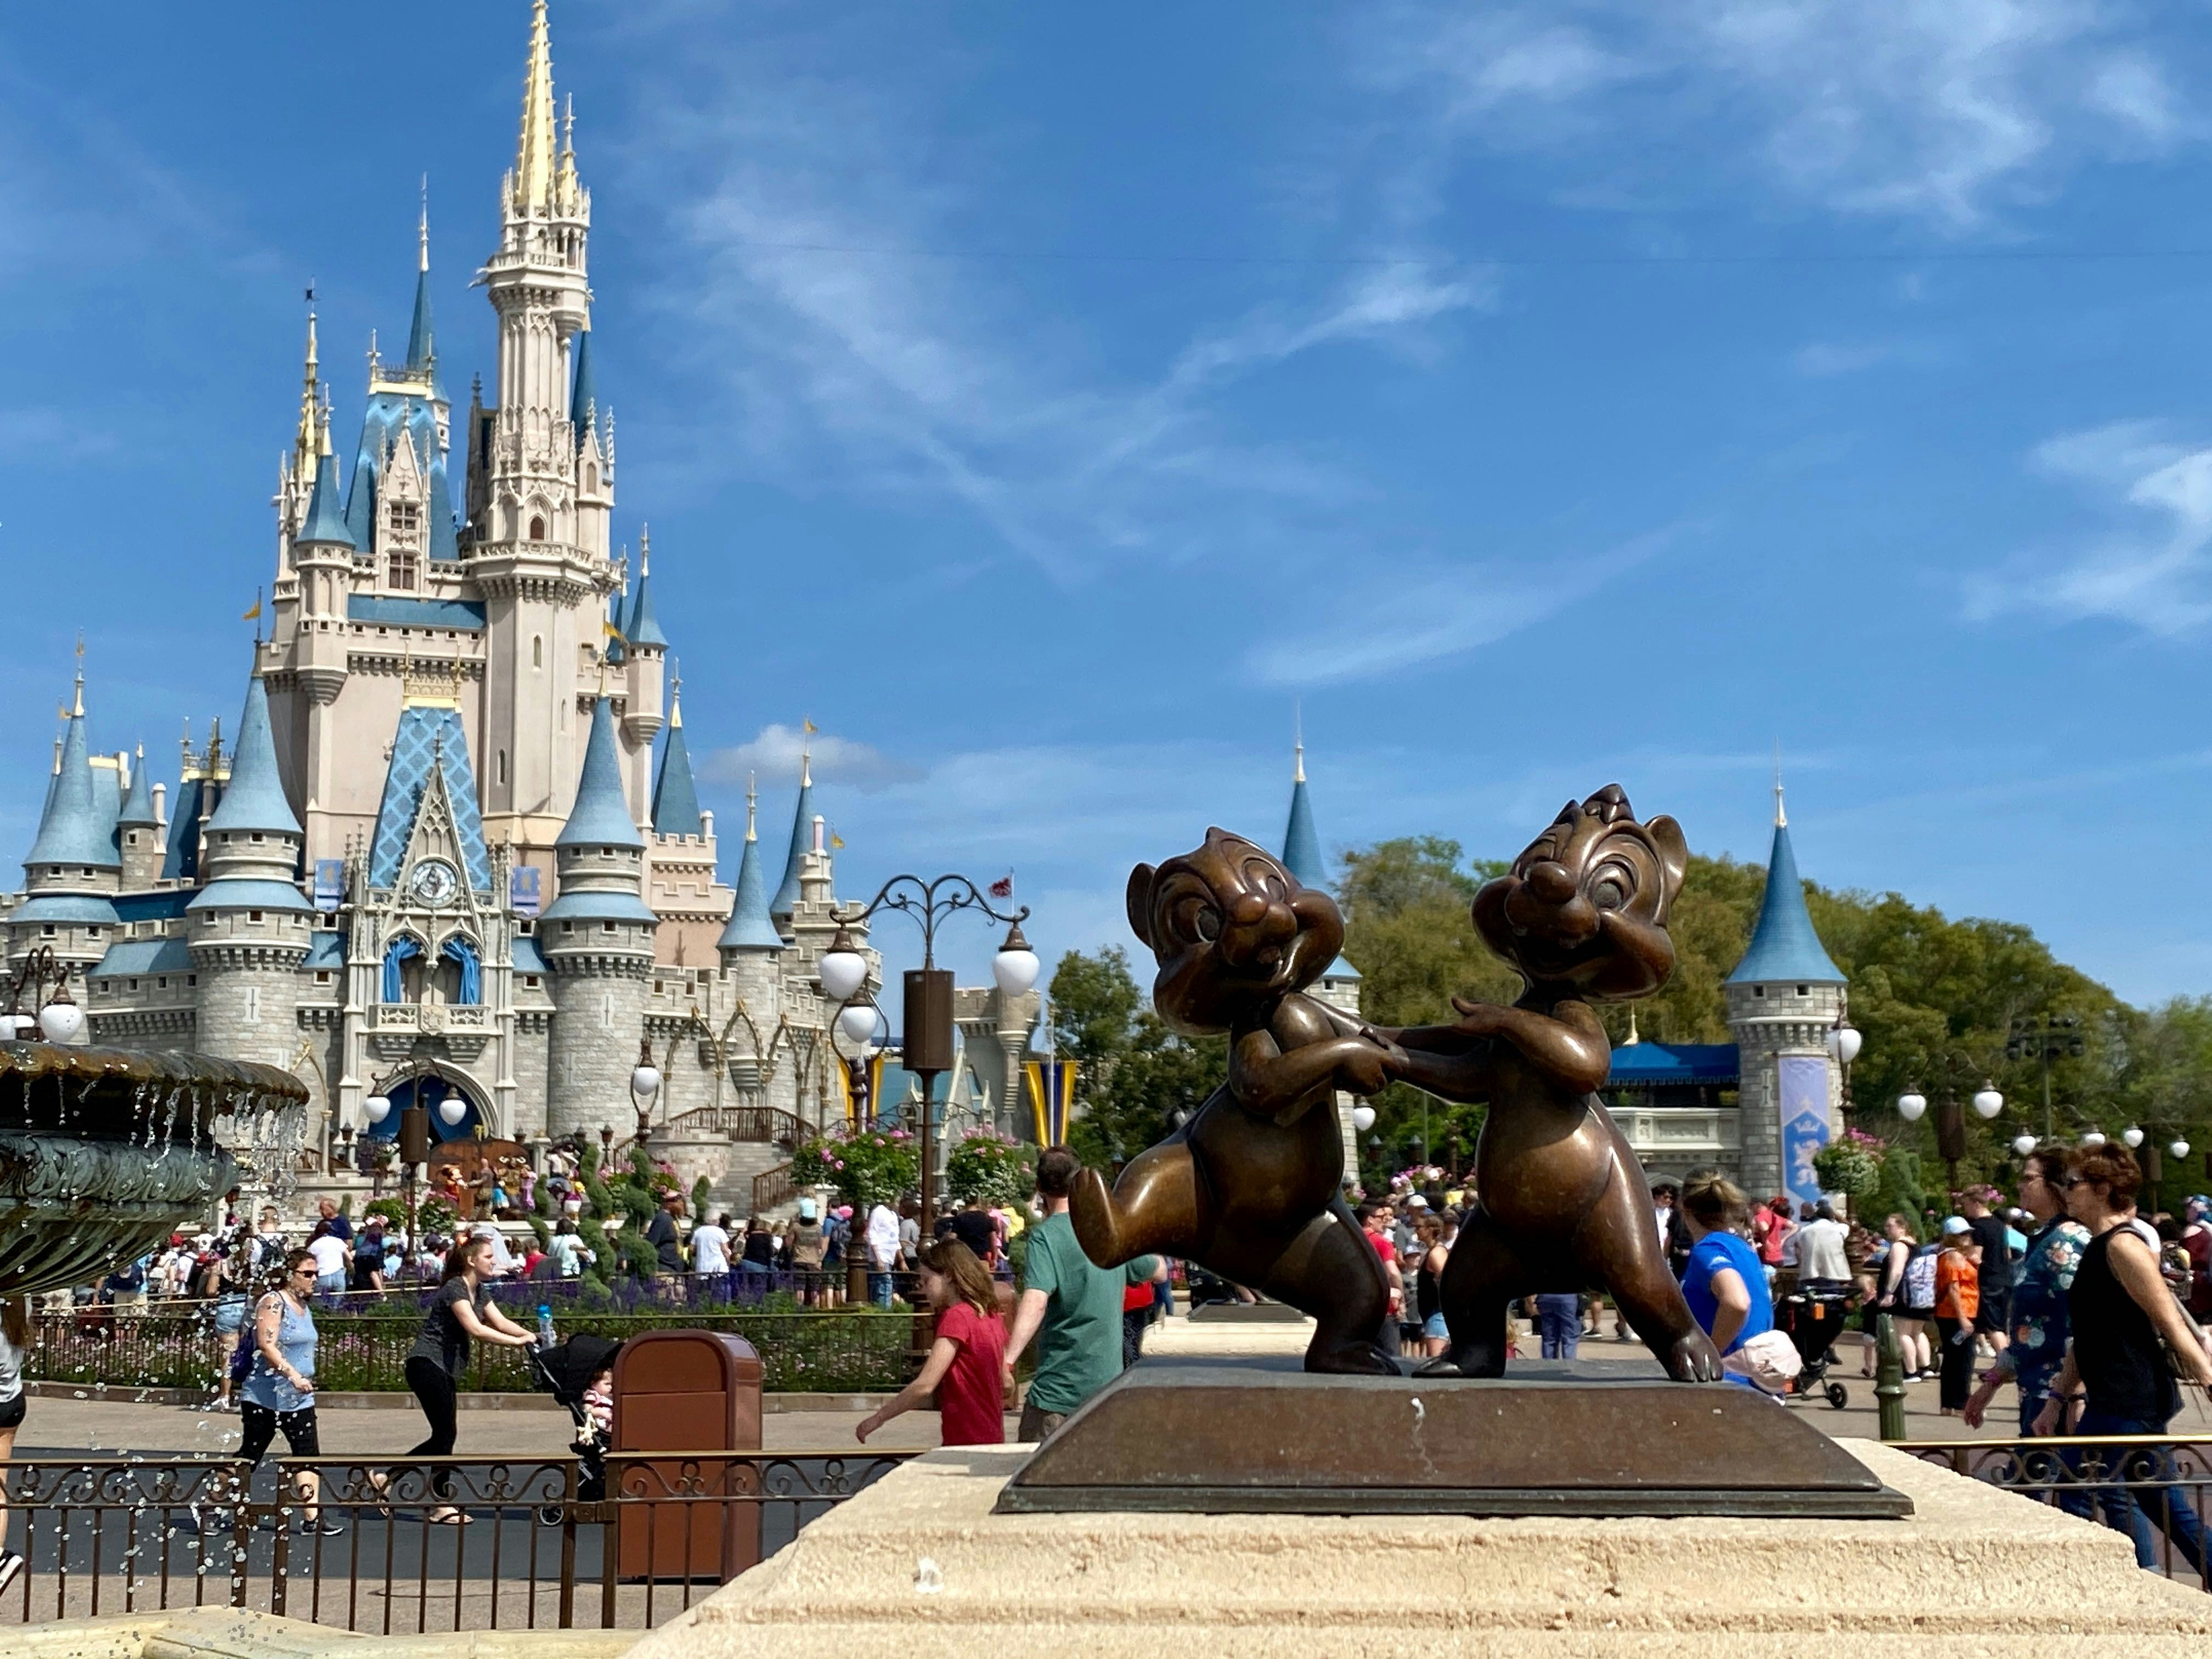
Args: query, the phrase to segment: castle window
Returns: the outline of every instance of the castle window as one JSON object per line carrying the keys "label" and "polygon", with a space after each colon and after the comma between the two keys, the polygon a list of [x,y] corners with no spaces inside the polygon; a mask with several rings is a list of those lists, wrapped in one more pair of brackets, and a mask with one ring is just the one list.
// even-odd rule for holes
{"label": "castle window", "polygon": [[497,750],[496,763],[497,781],[501,785],[507,783],[507,753],[503,748]]}
{"label": "castle window", "polygon": [[260,843],[264,842],[264,838],[263,832],[252,832],[250,836],[251,842]]}
{"label": "castle window", "polygon": [[1764,986],[1754,986],[1753,994],[1754,997],[1764,998]]}
{"label": "castle window", "polygon": [[332,981],[332,975],[330,970],[317,970],[315,976],[315,982],[319,985],[329,985]]}
{"label": "castle window", "polygon": [[538,988],[539,985],[539,976],[534,974],[524,975],[524,983],[526,988]]}
{"label": "castle window", "polygon": [[[562,931],[564,935],[573,933],[574,926],[572,922],[565,921],[562,923]],[[47,930],[50,933],[52,930],[50,927]]]}
{"label": "castle window", "polygon": [[530,521],[529,539],[534,541],[543,541],[545,538],[545,521],[543,516],[534,515]]}
{"label": "castle window", "polygon": [[43,924],[41,927],[41,938],[51,939],[56,937],[56,927],[54,924]]}
{"label": "castle window", "polygon": [[1796,994],[1802,997],[1808,994],[1808,987],[1805,985],[1799,985],[1796,988]]}
{"label": "castle window", "polygon": [[610,921],[602,922],[602,933],[611,935],[617,932],[617,924],[613,921]]}
{"label": "castle window", "polygon": [[167,976],[161,976],[157,979],[157,988],[167,989],[168,985]]}
{"label": "castle window", "polygon": [[88,927],[87,933],[88,939],[96,939],[100,936],[101,929],[99,925],[92,925]]}
{"label": "castle window", "polygon": [[139,988],[139,981],[134,978],[127,981],[127,988],[129,991],[136,993]]}
{"label": "castle window", "polygon": [[533,635],[532,642],[532,665],[534,669],[543,669],[543,635]]}
{"label": "castle window", "polygon": [[389,522],[392,531],[412,533],[416,528],[418,522],[418,509],[414,504],[395,503],[390,507]]}
{"label": "castle window", "polygon": [[264,921],[264,912],[258,910],[251,910],[248,916],[249,923],[258,924]]}
{"label": "castle window", "polygon": [[126,845],[135,847],[139,844],[139,832],[135,830],[128,833]]}
{"label": "castle window", "polygon": [[390,554],[387,562],[387,585],[393,589],[413,590],[418,586],[418,572],[416,555],[411,549],[395,549]]}

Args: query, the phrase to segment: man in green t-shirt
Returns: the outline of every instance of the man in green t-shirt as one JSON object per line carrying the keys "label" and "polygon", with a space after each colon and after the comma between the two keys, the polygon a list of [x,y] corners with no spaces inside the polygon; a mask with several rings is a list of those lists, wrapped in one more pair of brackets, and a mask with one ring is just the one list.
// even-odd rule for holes
{"label": "man in green t-shirt", "polygon": [[1036,1372],[1021,1416],[1018,1437],[1022,1442],[1039,1442],[1121,1372],[1121,1307],[1124,1285],[1156,1280],[1165,1270],[1158,1257],[1142,1255],[1121,1268],[1101,1269],[1084,1255],[1067,1212],[1071,1187],[1082,1165],[1067,1148],[1054,1146],[1040,1156],[1035,1181],[1047,1218],[1028,1231],[1024,1283],[1006,1353],[1006,1375],[1011,1380],[1016,1361],[1034,1338],[1039,1346]]}

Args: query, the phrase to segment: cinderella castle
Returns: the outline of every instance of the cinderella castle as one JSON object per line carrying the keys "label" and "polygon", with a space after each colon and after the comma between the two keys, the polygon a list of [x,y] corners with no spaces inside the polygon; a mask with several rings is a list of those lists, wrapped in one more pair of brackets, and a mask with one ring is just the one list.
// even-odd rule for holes
{"label": "cinderella castle", "polygon": [[[340,448],[310,314],[297,422],[279,471],[269,636],[258,641],[238,726],[185,744],[173,796],[137,750],[94,751],[80,673],[20,896],[0,903],[10,963],[50,948],[85,986],[92,1041],[204,1051],[289,1067],[314,1091],[304,1176],[341,1174],[333,1148],[393,1135],[403,1108],[420,1099],[438,1137],[536,1141],[633,1127],[632,1071],[647,1054],[665,1079],[650,1110],[652,1146],[737,1210],[781,1198],[775,1170],[807,1126],[844,1121],[850,1076],[814,966],[836,930],[834,856],[804,761],[787,843],[762,845],[750,801],[734,883],[723,884],[716,822],[700,806],[641,532],[635,566],[612,538],[617,470],[613,412],[592,372],[588,256],[592,202],[556,107],[545,2],[536,0],[516,155],[500,186],[501,237],[479,272],[499,332],[494,397],[474,386],[457,434],[431,313],[427,215],[404,357],[370,362],[358,439]],[[1030,1119],[1018,1091],[1037,997],[959,990],[953,1109],[1012,1130]]]}

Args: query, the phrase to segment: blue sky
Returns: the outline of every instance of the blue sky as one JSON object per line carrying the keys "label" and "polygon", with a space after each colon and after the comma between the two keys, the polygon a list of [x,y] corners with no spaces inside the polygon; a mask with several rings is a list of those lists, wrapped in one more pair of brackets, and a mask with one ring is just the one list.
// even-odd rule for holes
{"label": "blue sky", "polygon": [[[1297,704],[1326,845],[1432,831],[1487,855],[1516,851],[1565,799],[1618,779],[1642,811],[1674,811],[1698,850],[1763,857],[1779,744],[1801,863],[1812,878],[2021,921],[2135,1000],[2212,990],[2212,890],[2191,879],[2212,789],[2205,638],[2212,617],[2212,245],[2204,11],[2042,0],[1814,3],[1063,7],[555,0],[554,56],[594,205],[595,364],[620,426],[619,539],[651,522],[659,605],[682,662],[688,732],[726,833],[757,763],[773,840],[784,833],[799,720],[822,726],[819,797],[846,839],[844,890],[904,868],[1015,873],[1043,950],[1117,940],[1127,866],[1190,846],[1209,822],[1279,836]],[[250,600],[274,557],[269,494],[296,404],[301,287],[316,280],[343,444],[357,422],[369,329],[404,340],[419,174],[428,173],[441,364],[457,398],[490,355],[491,313],[467,281],[494,240],[497,179],[514,148],[526,4],[314,6],[20,8],[0,21],[0,546],[18,620],[0,681],[0,841],[27,847],[76,629],[83,629],[97,744],[138,742],[172,778],[179,719],[236,718]]]}

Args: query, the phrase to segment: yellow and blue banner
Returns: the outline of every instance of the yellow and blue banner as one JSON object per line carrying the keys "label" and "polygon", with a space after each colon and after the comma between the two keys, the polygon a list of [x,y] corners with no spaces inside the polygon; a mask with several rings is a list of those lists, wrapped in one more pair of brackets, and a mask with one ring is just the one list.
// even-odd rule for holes
{"label": "yellow and blue banner", "polygon": [[870,1057],[866,1063],[866,1072],[859,1090],[854,1089],[855,1072],[861,1062],[842,1057],[836,1071],[848,1127],[876,1127],[884,1110],[881,1100],[884,1055],[879,1053]]}
{"label": "yellow and blue banner", "polygon": [[1052,1060],[1024,1061],[1024,1068],[1028,1097],[1032,1109],[1036,1145],[1047,1147],[1064,1143],[1072,1113],[1078,1066],[1074,1060]]}

